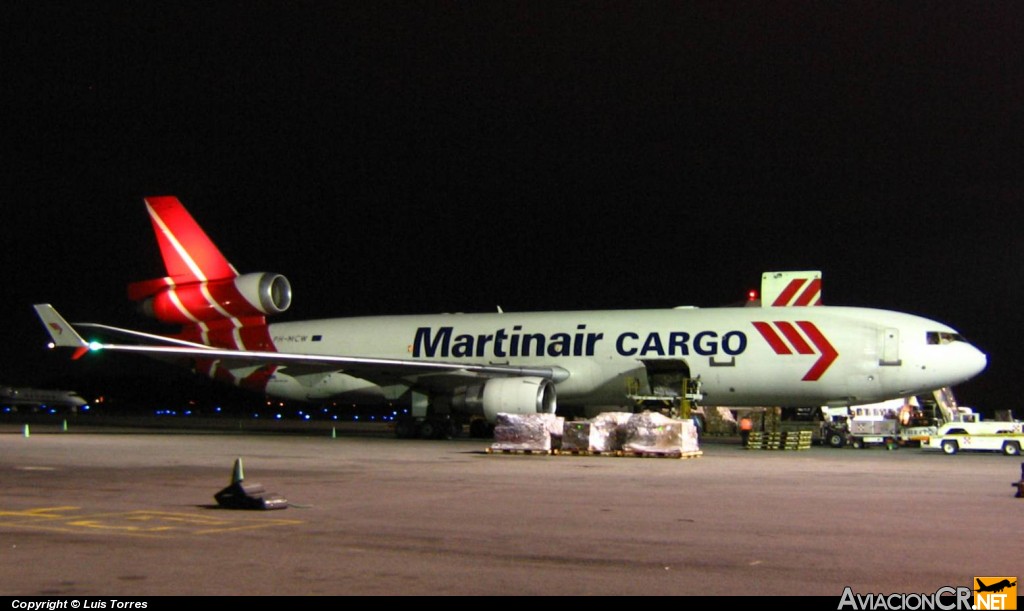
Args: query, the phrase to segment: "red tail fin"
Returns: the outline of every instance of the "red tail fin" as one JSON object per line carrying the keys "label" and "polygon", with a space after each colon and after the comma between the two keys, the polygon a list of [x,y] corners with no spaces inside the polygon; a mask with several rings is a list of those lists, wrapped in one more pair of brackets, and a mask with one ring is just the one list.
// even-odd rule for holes
{"label": "red tail fin", "polygon": [[145,200],[168,274],[178,284],[190,282],[226,279],[235,277],[239,274],[223,255],[177,198],[173,196],[148,197]]}
{"label": "red tail fin", "polygon": [[132,283],[128,287],[129,299],[143,301],[142,310],[163,322],[200,326],[199,331],[205,336],[215,328],[236,329],[243,326],[263,325],[263,315],[281,313],[290,305],[291,290],[287,280],[279,274],[253,273],[241,277],[175,196],[147,197],[145,201],[168,275],[163,278]]}

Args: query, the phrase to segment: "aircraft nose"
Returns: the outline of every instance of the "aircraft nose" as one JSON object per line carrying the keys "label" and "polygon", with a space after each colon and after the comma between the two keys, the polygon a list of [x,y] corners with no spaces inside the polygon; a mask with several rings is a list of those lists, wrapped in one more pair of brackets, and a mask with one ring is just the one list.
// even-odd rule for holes
{"label": "aircraft nose", "polygon": [[964,362],[964,366],[965,372],[969,378],[977,375],[983,371],[987,366],[987,355],[977,348],[972,345],[968,355]]}

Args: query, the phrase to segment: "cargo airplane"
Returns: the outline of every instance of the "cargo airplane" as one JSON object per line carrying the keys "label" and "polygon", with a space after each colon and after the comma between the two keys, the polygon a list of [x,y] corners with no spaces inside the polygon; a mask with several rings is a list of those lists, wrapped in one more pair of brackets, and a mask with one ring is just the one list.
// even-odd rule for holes
{"label": "cargo airplane", "polygon": [[[88,323],[69,324],[48,303],[34,306],[56,345],[75,349],[77,357],[91,350],[131,352],[180,361],[213,378],[288,400],[310,401],[383,399],[409,402],[411,418],[396,426],[399,436],[429,436],[479,415],[491,422],[498,413],[553,413],[560,408],[632,406],[645,397],[679,398],[686,380],[699,380],[706,404],[724,406],[841,406],[910,396],[966,381],[986,368],[987,357],[949,326],[918,316],[885,310],[820,305],[821,274],[810,272],[765,273],[759,307],[687,308],[638,310],[441,314],[340,318],[268,324],[265,317],[286,311],[292,301],[291,285],[282,274],[237,272],[175,196],[147,197],[145,201],[168,275],[128,285],[128,294],[150,315],[163,322],[182,326],[179,334],[164,336]],[[116,338],[114,342],[86,341],[76,327],[84,333]]]}

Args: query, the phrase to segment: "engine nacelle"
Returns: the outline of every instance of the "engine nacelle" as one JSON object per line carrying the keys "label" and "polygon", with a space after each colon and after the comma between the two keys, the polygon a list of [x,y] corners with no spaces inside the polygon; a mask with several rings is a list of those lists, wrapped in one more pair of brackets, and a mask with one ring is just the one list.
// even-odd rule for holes
{"label": "engine nacelle", "polygon": [[466,387],[457,390],[452,399],[452,406],[459,410],[483,415],[488,422],[495,422],[498,413],[530,414],[535,413],[543,413],[554,414],[556,410],[556,393],[554,383],[549,379],[538,377],[516,377],[512,378],[498,378],[489,380],[483,384]]}
{"label": "engine nacelle", "polygon": [[290,306],[292,294],[290,284],[283,275],[269,273],[251,273],[227,280],[191,283],[167,288],[142,302],[141,308],[144,313],[163,322],[187,325],[214,320],[276,314],[284,311]]}

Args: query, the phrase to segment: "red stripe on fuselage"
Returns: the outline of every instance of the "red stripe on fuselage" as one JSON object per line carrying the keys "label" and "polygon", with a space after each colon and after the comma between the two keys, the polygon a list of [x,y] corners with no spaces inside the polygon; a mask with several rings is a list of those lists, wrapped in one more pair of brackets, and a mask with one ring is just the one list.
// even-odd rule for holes
{"label": "red stripe on fuselage", "polygon": [[251,374],[239,381],[239,386],[254,391],[265,391],[267,387],[269,380],[278,367],[271,365],[267,365],[259,368]]}
{"label": "red stripe on fuselage", "polygon": [[792,354],[791,350],[768,323],[760,322],[754,322],[752,323],[762,336],[769,344],[776,354],[785,355]]}
{"label": "red stripe on fuselage", "polygon": [[797,352],[802,355],[814,354],[814,350],[810,346],[793,326],[790,322],[779,321],[774,324],[783,334]]}
{"label": "red stripe on fuselage", "polygon": [[806,321],[798,321],[797,324],[814,344],[817,349],[821,352],[821,357],[803,377],[803,381],[816,381],[821,378],[834,361],[838,358],[839,354],[828,340],[813,323]]}

